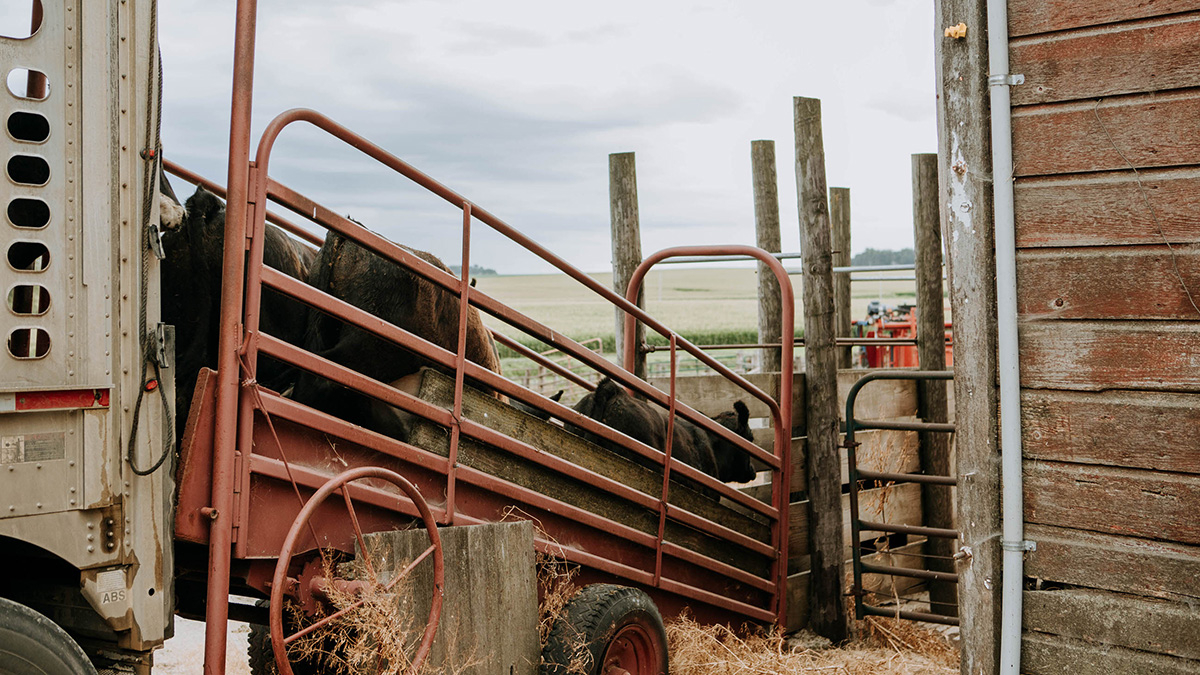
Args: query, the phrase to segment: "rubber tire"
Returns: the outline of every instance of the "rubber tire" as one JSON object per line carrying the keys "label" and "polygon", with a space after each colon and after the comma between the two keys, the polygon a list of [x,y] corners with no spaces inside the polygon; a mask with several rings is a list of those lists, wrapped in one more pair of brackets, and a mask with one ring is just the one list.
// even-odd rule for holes
{"label": "rubber tire", "polygon": [[[279,675],[270,638],[270,630],[268,625],[251,623],[249,629],[247,652],[251,675]],[[292,667],[295,675],[319,675],[323,671],[318,665],[306,662],[293,662]],[[268,603],[264,600],[258,600],[256,606],[266,607]]]}
{"label": "rubber tire", "polygon": [[[614,636],[623,628],[639,625],[657,639],[658,675],[665,675],[669,671],[666,635],[662,617],[654,603],[646,593],[638,589],[610,584],[593,584],[583,588],[569,601],[553,626],[542,652],[541,675],[602,675],[602,658]],[[583,672],[569,667],[581,651],[587,665]]]}
{"label": "rubber tire", "polygon": [[0,675],[96,675],[96,671],[80,646],[60,627],[47,617],[23,605],[0,597]]}
{"label": "rubber tire", "polygon": [[248,639],[248,661],[252,675],[277,675],[277,668],[275,663],[270,639],[268,626],[256,624],[250,624]]}

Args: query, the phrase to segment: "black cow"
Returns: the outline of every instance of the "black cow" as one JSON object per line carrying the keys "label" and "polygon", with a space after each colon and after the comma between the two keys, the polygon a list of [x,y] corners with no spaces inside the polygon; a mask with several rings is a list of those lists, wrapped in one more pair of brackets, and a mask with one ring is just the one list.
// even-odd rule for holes
{"label": "black cow", "polygon": [[[666,446],[668,412],[654,404],[634,398],[620,385],[606,377],[600,382],[595,391],[584,396],[575,406],[575,411],[598,421],[663,452]],[[675,422],[672,446],[672,456],[724,482],[746,482],[754,478],[755,473],[747,453],[719,435],[707,431],[678,416]],[[733,410],[720,413],[712,419],[753,443],[753,435],[748,426],[749,410],[742,401],[735,401]],[[600,439],[593,434],[583,434],[588,438],[625,456],[632,456],[631,452],[614,444]]]}
{"label": "black cow", "polygon": [[[307,279],[310,285],[452,352],[457,351],[460,304],[457,295],[415,273],[373,253],[331,230],[328,234]],[[430,364],[428,360],[313,308],[308,317],[309,324],[304,344],[306,350],[382,382],[394,383]],[[406,439],[406,425],[390,421],[406,417],[389,407],[318,376],[303,372],[299,377],[292,397],[296,400],[356,424],[401,439]],[[500,364],[494,341],[475,307],[468,308],[466,358],[499,374]],[[451,272],[439,259],[427,252],[401,247],[436,267]]]}
{"label": "black cow", "polygon": [[[225,203],[218,197],[200,186],[187,201],[184,218],[172,226],[164,217],[163,247],[166,253],[162,266],[162,321],[176,326],[176,422],[177,437],[181,439],[197,376],[201,367],[216,368],[220,309],[225,220]],[[307,306],[264,288],[262,299],[260,325],[261,331],[297,345],[302,342],[307,314]],[[298,279],[305,279],[314,254],[310,248],[291,238],[278,228],[267,224],[263,263]],[[292,385],[295,371],[268,357],[259,357],[257,380],[268,387],[281,392]]]}

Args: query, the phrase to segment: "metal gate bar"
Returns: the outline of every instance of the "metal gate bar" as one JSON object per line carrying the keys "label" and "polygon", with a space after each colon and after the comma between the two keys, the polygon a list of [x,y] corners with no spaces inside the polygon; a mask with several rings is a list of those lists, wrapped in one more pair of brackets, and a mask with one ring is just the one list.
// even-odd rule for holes
{"label": "metal gate bar", "polygon": [[848,473],[850,492],[852,552],[854,585],[852,590],[855,600],[856,619],[862,620],[866,615],[885,616],[959,626],[959,618],[930,613],[887,609],[865,603],[862,577],[865,572],[958,583],[958,574],[952,573],[875,564],[862,561],[860,534],[863,530],[956,539],[960,536],[956,530],[932,527],[882,523],[861,520],[859,512],[859,480],[872,480],[953,486],[957,485],[956,477],[908,473],[881,472],[857,469],[856,448],[861,444],[855,440],[855,430],[886,429],[953,433],[956,425],[945,423],[856,420],[854,410],[858,394],[867,383],[880,380],[953,380],[953,371],[888,370],[872,372],[859,379],[851,388],[847,396],[845,437],[843,446],[847,451]]}

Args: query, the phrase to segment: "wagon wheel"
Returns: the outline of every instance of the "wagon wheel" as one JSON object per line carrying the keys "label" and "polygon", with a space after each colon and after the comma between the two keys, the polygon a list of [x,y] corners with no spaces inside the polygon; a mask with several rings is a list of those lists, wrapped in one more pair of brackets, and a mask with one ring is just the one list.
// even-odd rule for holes
{"label": "wagon wheel", "polygon": [[272,648],[280,675],[294,675],[287,654],[287,645],[327,625],[364,604],[363,600],[351,604],[289,635],[284,634],[283,608],[285,591],[290,587],[287,572],[301,532],[311,528],[310,521],[318,506],[333,493],[341,491],[360,550],[367,551],[363,535],[347,486],[351,482],[371,478],[384,480],[398,487],[415,505],[429,535],[430,546],[386,584],[379,582],[367,555],[362,556],[370,579],[365,582],[347,582],[343,580],[315,580],[323,588],[334,587],[350,593],[361,591],[364,583],[374,585],[384,592],[389,591],[424,559],[432,555],[434,562],[434,585],[431,606],[423,636],[407,673],[416,673],[428,655],[437,630],[443,601],[444,575],[443,551],[436,523],[427,504],[414,485],[398,473],[379,467],[360,467],[343,472],[326,482],[305,504],[293,523],[282,545],[272,582],[269,610],[269,627]]}

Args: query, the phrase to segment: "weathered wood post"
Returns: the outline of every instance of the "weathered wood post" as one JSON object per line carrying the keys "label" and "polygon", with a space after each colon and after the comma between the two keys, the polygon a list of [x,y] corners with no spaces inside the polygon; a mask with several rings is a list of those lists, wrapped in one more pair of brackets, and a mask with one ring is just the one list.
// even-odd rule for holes
{"label": "weathered wood post", "polygon": [[[625,295],[634,271],[642,259],[635,163],[634,152],[610,154],[610,209],[613,281],[613,288],[621,297]],[[636,335],[636,345],[624,346],[624,327],[625,313],[617,307],[615,323],[615,343],[619,362],[623,361],[626,348],[637,349],[645,340],[645,327],[638,323]],[[644,379],[646,372],[646,354],[638,352],[635,357],[634,374]],[[645,308],[644,287],[638,296],[637,306]]]}
{"label": "weathered wood post", "polygon": [[794,105],[796,179],[801,235],[807,410],[808,491],[810,503],[810,542],[811,562],[810,625],[814,631],[836,642],[846,639],[847,630],[843,592],[844,554],[839,437],[840,420],[837,396],[837,366],[835,352],[831,237],[819,99],[795,97]]}
{"label": "weathered wood post", "polygon": [[[850,192],[849,188],[830,188],[830,218],[832,230],[832,266],[837,267],[846,267],[851,265],[851,241]],[[851,286],[849,274],[835,274],[833,278],[834,298],[834,315],[835,337],[849,337],[851,333]],[[842,369],[852,367],[851,358],[853,349],[849,346],[836,347],[837,368]]]}
{"label": "weathered wood post", "polygon": [[[913,154],[912,161],[913,215],[915,251],[918,359],[922,370],[944,370],[946,365],[945,352],[942,265],[942,244],[938,196],[938,156],[934,154]],[[950,453],[950,436],[944,433],[922,432],[918,434],[921,470],[928,475],[949,475],[951,470]],[[952,492],[949,486],[922,485],[923,522],[926,526],[950,529],[954,527]],[[918,416],[926,422],[948,422],[948,402],[945,381],[917,381]],[[930,581],[932,612],[957,617],[957,593],[955,583]],[[950,558],[954,552],[954,541],[931,537],[926,544],[927,553],[935,557],[929,559],[929,569],[948,572],[955,571]]]}
{"label": "weathered wood post", "polygon": [[[939,0],[935,14],[938,74],[939,174],[944,239],[947,243],[954,328],[957,497],[960,542],[971,554],[960,567],[961,672],[965,675],[992,675],[999,671],[1000,599],[1000,457],[998,432],[997,339],[989,102],[986,78],[979,74],[987,72],[986,0]],[[968,27],[964,38],[943,37],[943,28],[961,23]]]}
{"label": "weathered wood post", "polygon": [[[781,252],[780,216],[774,140],[759,140],[751,142],[752,168],[756,231],[756,245],[766,251],[776,253]],[[775,277],[764,264],[758,263],[758,341],[763,344],[779,343],[781,339],[781,293]],[[770,373],[779,372],[781,360],[780,348],[765,348],[760,350],[761,372]]]}

